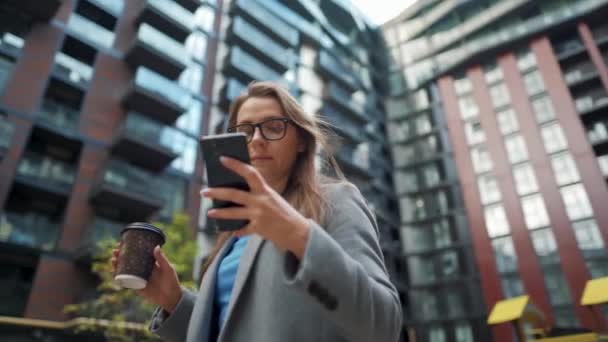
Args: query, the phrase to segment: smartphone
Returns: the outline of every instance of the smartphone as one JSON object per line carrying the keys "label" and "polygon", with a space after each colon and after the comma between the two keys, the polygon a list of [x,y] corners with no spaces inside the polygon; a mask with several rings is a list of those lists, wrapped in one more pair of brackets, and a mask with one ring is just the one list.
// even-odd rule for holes
{"label": "smartphone", "polygon": [[[242,190],[249,191],[249,187],[246,181],[240,176],[222,165],[220,161],[220,156],[227,156],[249,164],[250,162],[245,133],[227,133],[224,134],[205,136],[201,138],[200,143],[207,173],[208,187],[228,187]],[[215,226],[216,230],[221,231],[232,231],[237,230],[245,226],[249,220],[237,220],[209,219],[208,222]],[[225,208],[239,206],[233,202],[220,200],[213,200],[212,208]]]}

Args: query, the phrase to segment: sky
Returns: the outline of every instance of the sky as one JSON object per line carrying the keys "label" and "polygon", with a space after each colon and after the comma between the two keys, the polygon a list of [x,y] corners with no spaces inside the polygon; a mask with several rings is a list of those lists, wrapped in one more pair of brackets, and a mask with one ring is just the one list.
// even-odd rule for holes
{"label": "sky", "polygon": [[380,25],[396,16],[417,0],[352,0],[352,3],[357,7],[375,24]]}

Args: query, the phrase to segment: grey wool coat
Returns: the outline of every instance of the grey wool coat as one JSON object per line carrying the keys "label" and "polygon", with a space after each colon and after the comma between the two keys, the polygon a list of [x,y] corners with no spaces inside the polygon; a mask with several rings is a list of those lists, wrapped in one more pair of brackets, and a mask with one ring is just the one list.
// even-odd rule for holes
{"label": "grey wool coat", "polygon": [[[402,324],[402,313],[398,294],[388,277],[378,239],[378,226],[360,193],[352,184],[340,183],[325,186],[332,208],[322,224],[310,220],[310,232],[304,256],[300,262],[292,253],[280,251],[273,243],[255,235],[251,236],[242,255],[230,299],[226,319],[218,337],[217,342],[307,342],[311,341],[392,342],[398,340]],[[211,342],[211,333],[217,321],[213,320],[214,296],[217,268],[230,243],[226,243],[203,277],[199,291],[194,293],[185,290],[172,315],[158,308],[155,313],[149,328],[166,341]]]}

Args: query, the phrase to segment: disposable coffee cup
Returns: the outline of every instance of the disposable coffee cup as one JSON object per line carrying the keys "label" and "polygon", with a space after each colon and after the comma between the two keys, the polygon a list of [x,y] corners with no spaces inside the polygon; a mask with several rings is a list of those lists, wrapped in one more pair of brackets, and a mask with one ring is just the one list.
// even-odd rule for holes
{"label": "disposable coffee cup", "polygon": [[136,222],[128,225],[121,231],[121,247],[116,269],[116,274],[114,278],[115,284],[123,288],[136,289],[142,289],[146,287],[148,279],[152,271],[155,264],[155,260],[153,253],[155,246],[164,244],[165,240],[165,236],[161,229],[147,223]]}

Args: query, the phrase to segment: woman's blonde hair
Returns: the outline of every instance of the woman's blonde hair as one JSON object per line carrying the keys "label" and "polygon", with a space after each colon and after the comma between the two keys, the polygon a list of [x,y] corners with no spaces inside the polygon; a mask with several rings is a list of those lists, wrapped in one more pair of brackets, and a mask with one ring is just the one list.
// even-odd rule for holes
{"label": "woman's blonde hair", "polygon": [[[230,106],[228,117],[228,127],[236,126],[239,109],[249,98],[274,98],[279,104],[285,117],[289,118],[297,130],[298,137],[304,146],[304,150],[298,153],[283,195],[286,200],[304,216],[320,223],[326,215],[329,205],[322,191],[322,184],[343,180],[343,175],[334,158],[333,153],[329,148],[328,141],[331,134],[328,129],[329,125],[323,121],[316,115],[312,113],[306,113],[299,103],[282,85],[273,82],[261,81],[250,83],[245,92],[238,96]],[[201,277],[221,248],[231,235],[228,231],[219,234],[215,247],[206,259],[202,268]],[[317,168],[326,168],[329,164],[336,174],[336,179],[321,175]],[[327,161],[328,165],[316,165],[316,159],[317,153],[321,153],[325,158],[320,158]]]}

